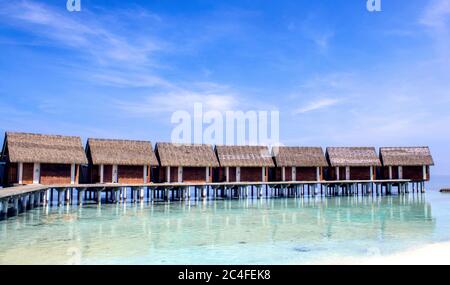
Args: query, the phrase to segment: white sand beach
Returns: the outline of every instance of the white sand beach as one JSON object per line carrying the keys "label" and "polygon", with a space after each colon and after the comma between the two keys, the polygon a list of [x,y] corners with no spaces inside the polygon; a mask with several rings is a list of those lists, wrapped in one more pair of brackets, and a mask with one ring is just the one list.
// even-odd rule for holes
{"label": "white sand beach", "polygon": [[444,242],[442,243],[436,243],[414,248],[401,252],[390,255],[383,255],[364,257],[342,257],[325,260],[319,264],[344,265],[450,265],[450,242]]}

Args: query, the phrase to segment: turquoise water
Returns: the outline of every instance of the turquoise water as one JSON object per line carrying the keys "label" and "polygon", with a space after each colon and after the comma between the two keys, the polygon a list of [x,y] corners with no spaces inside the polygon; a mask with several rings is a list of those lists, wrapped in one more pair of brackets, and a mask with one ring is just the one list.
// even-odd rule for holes
{"label": "turquoise water", "polygon": [[75,206],[38,208],[0,223],[0,264],[297,264],[322,262],[330,258],[357,256],[383,255],[430,243],[450,240],[450,195],[436,192],[448,179],[436,179],[425,194],[410,194],[405,196],[327,197],[279,199],[172,202],[168,204],[140,204],[89,206],[79,208]]}

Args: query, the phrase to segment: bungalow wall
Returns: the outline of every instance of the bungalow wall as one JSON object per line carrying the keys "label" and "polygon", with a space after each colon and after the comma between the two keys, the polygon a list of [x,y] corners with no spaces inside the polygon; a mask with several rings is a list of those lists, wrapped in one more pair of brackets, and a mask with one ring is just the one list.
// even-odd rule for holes
{"label": "bungalow wall", "polygon": [[[178,178],[178,171],[179,171],[178,167],[170,167],[170,182],[174,182],[175,183],[179,181]],[[167,169],[166,170],[167,172]]]}
{"label": "bungalow wall", "polygon": [[[140,184],[144,183],[144,166],[116,165],[118,166],[108,165],[103,165],[103,183],[114,183],[114,182],[125,184]],[[91,183],[101,183],[101,176],[100,172],[101,166],[95,165],[90,167],[90,177]],[[145,183],[149,183],[151,180],[151,168],[147,166],[146,171],[146,179]],[[113,176],[113,169],[117,166],[117,179],[118,180],[114,181]]]}
{"label": "bungalow wall", "polygon": [[[144,166],[125,166],[119,165],[118,168],[118,183],[131,184],[136,184],[143,183],[144,181]],[[149,170],[150,170],[147,166],[146,172],[147,170],[146,176],[147,180],[146,183],[148,183],[150,178]]]}
{"label": "bungalow wall", "polygon": [[86,165],[80,165],[79,168],[79,175],[78,182],[81,184],[91,183],[90,182],[89,167]]}
{"label": "bungalow wall", "polygon": [[392,167],[384,166],[382,170],[383,179],[407,179],[417,181],[429,181],[430,177],[430,170],[429,166],[390,166]]}
{"label": "bungalow wall", "polygon": [[[272,181],[283,181],[283,172],[282,167],[276,167],[274,171],[274,180]],[[284,167],[285,171],[285,181],[291,181],[293,180],[292,173],[292,167]]]}
{"label": "bungalow wall", "polygon": [[260,167],[244,167],[240,168],[240,182],[259,182],[263,181],[262,172],[262,168]]}
{"label": "bungalow wall", "polygon": [[[317,181],[317,167],[295,167],[295,173],[293,173],[293,167],[285,167],[285,177],[284,181]],[[274,179],[276,179],[272,181],[283,181],[282,167],[278,167],[275,170]],[[320,167],[319,172],[319,180],[323,180],[323,169],[324,168]]]}
{"label": "bungalow wall", "polygon": [[[375,176],[373,173],[375,167],[371,169],[370,167],[351,167],[350,170],[350,179],[353,180],[370,180],[372,176],[375,180]],[[372,175],[371,173],[372,170]]]}
{"label": "bungalow wall", "polygon": [[0,187],[4,185],[5,184],[6,176],[6,165],[0,162]]}
{"label": "bungalow wall", "polygon": [[[71,164],[41,164],[40,169],[40,183],[44,185],[61,184],[71,184]],[[75,167],[75,181],[77,184],[79,173],[79,167]]]}
{"label": "bungalow wall", "polygon": [[18,164],[16,163],[10,163],[6,165],[6,178],[5,185],[7,186],[11,186],[18,183]]}
{"label": "bungalow wall", "polygon": [[89,171],[88,169],[89,174],[89,178],[88,183],[90,183],[95,184],[100,182],[99,166],[97,165],[89,165]]}
{"label": "bungalow wall", "polygon": [[[340,180],[340,181],[349,179],[350,180],[370,180],[371,178],[376,179],[376,167],[372,167],[372,168],[370,166],[366,167],[347,167],[343,166],[345,167],[329,167],[328,170],[328,180]],[[339,170],[339,177],[337,174]],[[372,169],[372,174],[371,175],[371,171]]]}
{"label": "bungalow wall", "polygon": [[34,165],[33,163],[23,163],[22,178],[22,184],[33,184]]}
{"label": "bungalow wall", "polygon": [[[227,180],[227,176],[226,178],[227,172],[227,167],[220,167],[215,169],[215,173],[217,173],[217,177],[215,174],[214,181],[215,182],[226,182]],[[228,167],[228,171],[229,179],[230,182],[236,181],[236,167]]]}
{"label": "bungalow wall", "polygon": [[[236,182],[236,167],[229,167],[228,170],[228,181],[231,182]],[[224,169],[225,181],[227,181],[226,172],[226,168]]]}
{"label": "bungalow wall", "polygon": [[[346,175],[345,170],[346,172],[345,167],[338,167],[340,168],[333,167],[329,167],[328,170],[327,180],[345,180]],[[337,174],[338,172],[336,171],[339,171],[339,175]]]}
{"label": "bungalow wall", "polygon": [[[293,172],[294,167],[285,167],[285,181],[291,181],[295,180],[297,175],[296,174],[294,178],[292,171]],[[295,169],[297,169],[296,167]]]}
{"label": "bungalow wall", "polygon": [[112,183],[113,181],[112,176],[113,178],[112,171],[112,165],[104,165],[103,168],[103,182],[106,183]]}
{"label": "bungalow wall", "polygon": [[[407,166],[407,167],[403,167],[403,179],[420,180],[420,181],[424,180],[423,166]],[[427,176],[425,180],[429,179],[427,178]]]}
{"label": "bungalow wall", "polygon": [[[382,179],[399,179],[398,167],[396,166],[392,166],[390,167],[382,167],[381,171]],[[390,173],[391,171],[391,175]]]}
{"label": "bungalow wall", "polygon": [[[316,181],[318,180],[317,173],[317,167],[297,167],[296,170],[296,181]],[[320,167],[319,172],[319,180],[322,180],[323,178],[323,169],[324,168]]]}
{"label": "bungalow wall", "polygon": [[[172,183],[184,182],[187,183],[199,183],[212,182],[213,173],[213,169],[210,167],[170,167],[170,182]],[[159,167],[159,182],[163,183],[165,182],[169,182],[167,178],[168,167]],[[207,182],[207,175],[209,180]],[[208,170],[208,176],[207,174]]]}
{"label": "bungalow wall", "polygon": [[158,173],[158,175],[156,179],[155,177],[156,182],[161,183],[165,182],[167,181],[166,174],[167,172],[166,167],[159,167],[157,171]]}
{"label": "bungalow wall", "polygon": [[[184,167],[183,170],[183,182],[189,182],[193,183],[200,182],[210,182],[212,181],[212,168],[208,166],[208,169],[205,167]],[[208,181],[207,180],[207,172],[208,170],[208,175],[209,177]]]}
{"label": "bungalow wall", "polygon": [[[240,176],[239,182],[263,182],[263,167],[240,167],[239,169],[240,173],[238,174],[238,167],[228,167],[228,182],[237,182],[238,175]],[[219,178],[219,182],[227,182],[227,167],[222,167],[219,172],[220,173]],[[264,169],[265,173],[266,181],[268,177],[268,168],[266,166]]]}
{"label": "bungalow wall", "polygon": [[[68,164],[36,164],[38,167],[38,174],[35,182],[34,179],[35,163],[22,163],[22,177],[21,184],[26,185],[37,183],[44,185],[65,184],[70,184],[72,181],[72,165]],[[6,165],[4,186],[11,186],[19,183],[19,163],[10,163]],[[74,183],[78,183],[79,179],[79,167],[77,164],[74,169]]]}

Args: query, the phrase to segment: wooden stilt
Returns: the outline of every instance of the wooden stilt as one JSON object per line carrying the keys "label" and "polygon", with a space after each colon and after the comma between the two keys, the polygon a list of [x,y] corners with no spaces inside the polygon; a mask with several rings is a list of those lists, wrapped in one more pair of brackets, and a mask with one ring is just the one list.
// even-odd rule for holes
{"label": "wooden stilt", "polygon": [[101,190],[97,190],[96,194],[97,198],[96,196],[97,200],[97,204],[100,205],[101,205],[101,196],[102,192]]}

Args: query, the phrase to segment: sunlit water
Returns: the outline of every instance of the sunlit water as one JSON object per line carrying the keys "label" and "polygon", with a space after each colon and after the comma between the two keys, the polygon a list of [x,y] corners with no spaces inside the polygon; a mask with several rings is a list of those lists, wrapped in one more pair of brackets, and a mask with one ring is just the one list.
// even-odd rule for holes
{"label": "sunlit water", "polygon": [[63,207],[38,208],[0,223],[0,264],[246,264],[290,264],[313,263],[333,258],[355,256],[383,255],[430,243],[450,240],[450,194],[442,194],[437,191],[439,187],[450,185],[450,179],[439,178],[433,181],[426,194],[410,194],[405,196],[327,197],[279,199],[173,202],[169,204],[140,204],[89,206],[79,208],[75,206]]}

